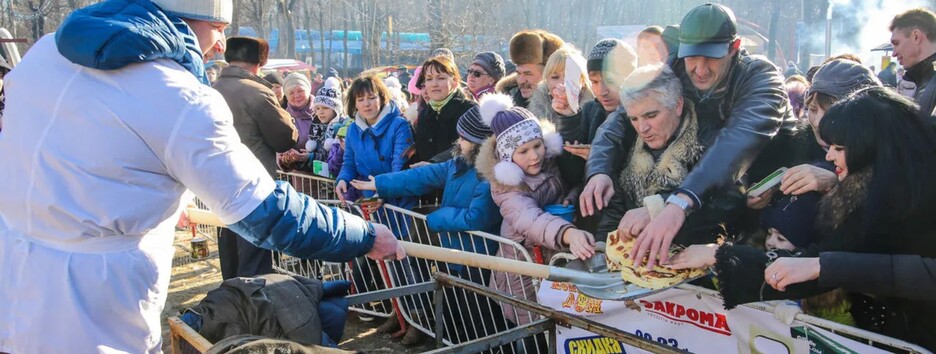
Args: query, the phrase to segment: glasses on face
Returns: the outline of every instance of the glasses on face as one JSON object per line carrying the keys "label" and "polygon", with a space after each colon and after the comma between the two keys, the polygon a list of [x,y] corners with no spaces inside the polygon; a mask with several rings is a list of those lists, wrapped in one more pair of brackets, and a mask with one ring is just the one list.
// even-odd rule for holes
{"label": "glasses on face", "polygon": [[488,75],[490,74],[484,73],[486,72],[470,69],[467,72],[469,76],[471,76],[475,78],[479,78],[479,77]]}

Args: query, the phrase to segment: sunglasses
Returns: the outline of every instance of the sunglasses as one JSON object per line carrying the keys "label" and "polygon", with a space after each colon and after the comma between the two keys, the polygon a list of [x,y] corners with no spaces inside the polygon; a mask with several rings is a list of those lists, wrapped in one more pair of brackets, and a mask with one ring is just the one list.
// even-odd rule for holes
{"label": "sunglasses", "polygon": [[469,69],[467,72],[468,75],[473,77],[475,78],[479,78],[479,77],[488,75],[490,75],[482,71],[475,70]]}

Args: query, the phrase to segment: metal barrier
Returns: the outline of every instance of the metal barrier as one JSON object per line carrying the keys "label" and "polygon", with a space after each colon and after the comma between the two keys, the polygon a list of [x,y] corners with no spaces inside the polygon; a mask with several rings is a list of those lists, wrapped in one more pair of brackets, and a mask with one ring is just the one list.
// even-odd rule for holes
{"label": "metal barrier", "polygon": [[[921,353],[928,353],[931,352],[917,345],[869,331],[831,321],[817,317],[805,314],[796,314],[795,319],[803,322],[812,325],[828,330],[833,333],[842,335],[851,339],[892,352]],[[720,297],[719,293],[713,290],[691,285],[684,285],[679,288],[696,292],[707,296]],[[774,312],[774,306],[763,302],[757,302],[740,305],[772,313]]]}
{"label": "metal barrier", "polygon": [[[274,268],[277,272],[329,280],[352,280],[356,295],[426,282],[434,272],[444,272],[497,290],[517,298],[535,300],[535,288],[539,280],[508,273],[501,273],[506,286],[498,287],[491,284],[491,270],[410,257],[401,261],[386,262],[387,273],[375,274],[381,264],[362,256],[349,264],[341,264],[310,260],[302,260],[274,252]],[[484,296],[455,289],[446,289],[442,300],[445,329],[440,337],[434,325],[436,300],[429,291],[400,297],[398,308],[403,309],[397,313],[410,325],[432,337],[439,338],[447,345],[454,345],[541,320],[541,316],[533,312],[494,302]],[[503,254],[505,249],[510,249],[513,259],[532,262],[532,257],[522,245],[508,239],[482,232],[433,232],[429,230],[425,215],[387,204],[375,210],[365,211],[353,204],[326,200],[319,200],[323,203],[387,226],[398,236],[412,242],[488,254]],[[362,314],[384,317],[390,316],[392,306],[385,301],[352,306],[352,310]],[[539,336],[521,345],[547,348],[546,337]],[[354,269],[365,270],[355,276]],[[524,282],[533,286],[516,286]],[[527,353],[537,352],[528,348]]]}
{"label": "metal barrier", "polygon": [[[343,280],[351,282],[352,286],[352,294],[360,294],[373,292],[388,288],[389,283],[381,270],[382,264],[366,257],[359,257],[347,263],[328,262],[317,260],[301,259],[278,252],[273,252],[273,267],[274,271],[285,274],[316,278],[324,281]],[[388,317],[393,312],[391,300],[368,303],[364,303],[353,306],[349,309],[362,315],[362,321],[370,317]],[[361,208],[349,202],[343,202],[336,200],[317,200],[320,203],[365,219],[369,219],[370,215],[363,212]]]}
{"label": "metal barrier", "polygon": [[[509,303],[497,303],[482,295],[458,289],[450,288],[444,290],[441,300],[428,292],[401,297],[403,312],[408,324],[448,345],[467,342],[539,321],[542,317],[534,312],[514,307]],[[425,215],[390,205],[385,205],[375,211],[372,220],[389,226],[394,233],[412,242],[493,255],[513,255],[512,259],[532,262],[532,257],[522,245],[508,239],[482,232],[434,232],[429,230]],[[491,270],[410,257],[405,260],[391,262],[391,287],[400,287],[426,281],[432,273],[441,272],[500,291],[512,297],[535,301],[535,287],[540,280],[509,273],[500,273],[502,287],[493,282]],[[520,344],[527,347],[548,348],[545,336],[538,336]],[[435,327],[437,312],[431,310],[436,306],[441,306],[444,326],[442,331]],[[526,348],[527,353],[538,352],[532,348]],[[525,282],[531,286],[517,286]]]}
{"label": "metal barrier", "polygon": [[[492,342],[483,340],[505,335],[514,339],[510,350],[520,346],[525,354],[552,350],[553,337],[546,339],[545,317],[553,316],[558,312],[531,310],[529,302],[520,307],[517,301],[530,300],[535,303],[535,290],[540,280],[508,273],[503,275],[507,284],[533,284],[533,291],[524,291],[529,287],[517,286],[498,287],[491,283],[490,270],[409,257],[402,261],[376,262],[363,256],[348,263],[336,263],[299,259],[274,252],[274,269],[278,272],[328,280],[347,280],[353,282],[353,296],[375,298],[374,294],[392,294],[424,284],[437,272],[470,286],[452,286],[448,283],[437,291],[424,287],[422,292],[407,291],[405,295],[386,297],[382,299],[354,304],[350,310],[363,314],[382,317],[390,316],[394,307],[406,323],[435,338],[440,345],[450,346],[447,351],[478,348],[479,343],[506,345],[509,341]],[[280,172],[280,179],[289,181],[298,190],[306,192],[322,203],[389,227],[397,236],[412,242],[482,253],[503,255],[502,248],[510,248],[519,260],[533,262],[529,252],[521,245],[508,239],[482,232],[433,232],[429,230],[425,215],[386,204],[375,210],[364,210],[351,203],[334,200],[334,181],[326,178],[294,172]],[[913,353],[927,353],[921,347],[885,336],[805,315],[798,315],[796,319],[866,343]],[[685,285],[684,289],[719,297],[716,291]],[[630,343],[619,338],[630,334],[618,332],[598,334]],[[532,335],[519,342],[516,336],[519,328]],[[755,303],[744,305],[768,311],[769,304]],[[511,301],[492,295],[492,293],[503,295]],[[392,306],[386,299],[394,300]],[[543,330],[530,332],[534,328]]]}
{"label": "metal barrier", "polygon": [[[474,353],[495,350],[502,353],[534,353],[540,351],[535,348],[522,349],[521,345],[530,339],[550,333],[555,333],[557,325],[582,328],[635,347],[657,353],[679,353],[674,348],[627,333],[619,331],[609,326],[577,316],[555,311],[534,302],[518,299],[513,296],[470,281],[442,273],[434,273],[430,281],[403,287],[349,296],[348,301],[352,304],[357,304],[383,300],[396,297],[403,297],[413,294],[433,292],[432,297],[437,300],[433,309],[436,318],[444,317],[443,305],[446,291],[459,290],[486,298],[496,303],[504,304],[508,303],[517,308],[536,314],[536,321],[451,346],[447,346],[441,337],[436,338],[437,349],[427,353]],[[181,353],[186,346],[199,353],[205,353],[211,344],[177,317],[169,317],[169,321],[172,353]],[[436,321],[435,326],[437,332],[444,331],[445,321]],[[551,347],[545,351],[555,352]]]}
{"label": "metal barrier", "polygon": [[315,175],[299,172],[291,172],[277,171],[277,179],[289,182],[298,192],[308,195],[318,200],[338,200],[337,195],[335,193],[335,180]]}

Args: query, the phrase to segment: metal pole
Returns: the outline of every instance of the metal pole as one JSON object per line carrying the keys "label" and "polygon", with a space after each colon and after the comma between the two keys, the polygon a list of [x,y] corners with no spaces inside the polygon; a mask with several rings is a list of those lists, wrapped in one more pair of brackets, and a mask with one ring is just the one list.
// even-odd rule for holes
{"label": "metal pole", "polygon": [[686,353],[667,345],[648,340],[592,320],[558,311],[540,304],[515,298],[505,293],[474,283],[439,272],[432,275],[441,286],[453,286],[466,289],[490,298],[498,302],[507,303],[517,308],[533,312],[547,317],[559,325],[577,327],[621,342],[628,345],[655,353]]}
{"label": "metal pole", "polygon": [[443,307],[445,299],[443,287],[438,287],[434,293],[434,297],[435,305],[434,303],[435,323],[435,336],[436,348],[442,348],[444,345],[443,341],[444,325],[445,321],[444,316]]}
{"label": "metal pole", "polygon": [[826,38],[825,55],[826,59],[831,58],[831,43],[832,21],[832,14],[833,4],[830,0],[827,10],[826,19]]}

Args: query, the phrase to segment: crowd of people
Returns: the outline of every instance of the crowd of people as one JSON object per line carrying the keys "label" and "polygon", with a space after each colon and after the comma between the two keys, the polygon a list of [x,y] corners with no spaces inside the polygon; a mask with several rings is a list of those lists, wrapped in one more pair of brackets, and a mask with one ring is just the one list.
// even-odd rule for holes
{"label": "crowd of people", "polygon": [[[261,73],[270,49],[262,38],[222,36],[230,18],[230,0],[205,2],[109,0],[71,14],[56,35],[42,38],[9,75],[0,148],[17,154],[4,154],[0,206],[0,352],[31,352],[52,344],[38,341],[53,315],[68,317],[60,331],[80,329],[88,334],[72,342],[146,352],[158,349],[158,314],[165,300],[170,232],[181,210],[184,190],[191,189],[229,225],[218,238],[224,279],[272,273],[271,248],[305,258],[346,261],[366,254],[376,260],[404,256],[395,239],[407,239],[406,227],[372,224],[319,204],[276,179],[277,170],[307,172],[335,179],[334,194],[346,201],[377,197],[394,206],[412,210],[422,198],[437,197],[441,204],[426,216],[430,232],[486,231],[517,242],[542,261],[561,251],[587,260],[611,232],[636,243],[630,258],[635,266],[683,268],[713,267],[717,279],[698,282],[721,292],[726,308],[753,301],[795,299],[804,312],[936,349],[936,305],[929,295],[936,286],[934,220],[926,216],[936,201],[936,161],[936,85],[936,15],[928,9],[911,9],[891,21],[894,63],[876,73],[853,54],[838,55],[802,73],[792,61],[782,68],[742,47],[733,10],[713,3],[691,9],[678,25],[648,27],[638,35],[636,47],[609,37],[582,51],[546,30],[524,30],[510,38],[507,60],[496,52],[476,53],[463,76],[450,50],[438,49],[410,74],[405,66],[390,77],[364,76],[343,80],[337,74]],[[442,271],[535,301],[532,279],[448,264]],[[472,235],[439,240],[443,247],[516,259],[516,252]],[[489,320],[498,317],[513,327],[530,322],[510,307],[487,303],[475,307]],[[417,282],[420,271],[407,261],[390,269],[399,282]],[[88,299],[92,287],[117,281],[122,285],[104,298]],[[777,186],[752,194],[752,185],[782,170]],[[95,314],[122,307],[122,321],[99,320]],[[108,34],[92,44],[79,37],[90,29]],[[53,86],[55,105],[36,101]],[[204,63],[204,58],[223,53],[225,64]],[[117,28],[143,29],[131,37],[121,37]],[[356,284],[376,275],[355,269]],[[139,203],[142,194],[149,198],[137,211],[119,207]],[[108,30],[102,12],[120,25]],[[417,344],[419,333],[411,333],[403,343]],[[110,164],[94,160],[104,151]],[[169,46],[145,47],[158,39]],[[40,300],[51,291],[56,301]]]}

